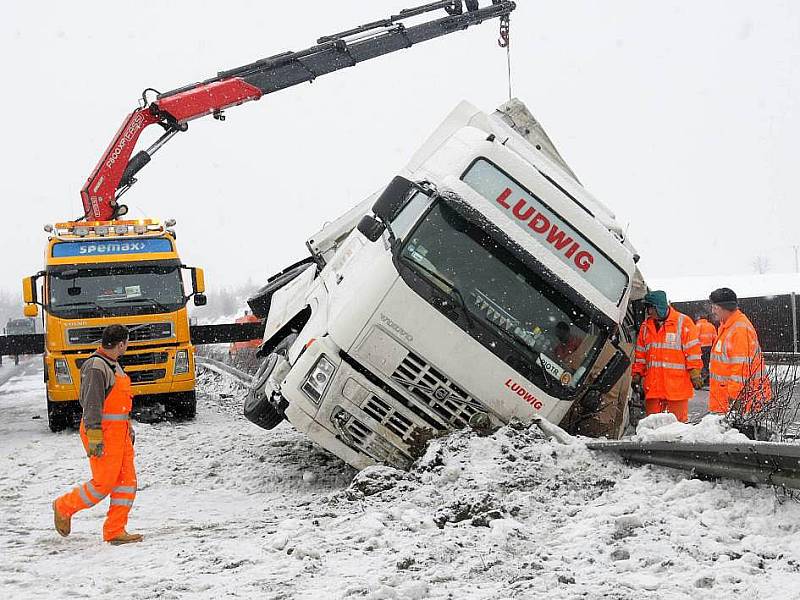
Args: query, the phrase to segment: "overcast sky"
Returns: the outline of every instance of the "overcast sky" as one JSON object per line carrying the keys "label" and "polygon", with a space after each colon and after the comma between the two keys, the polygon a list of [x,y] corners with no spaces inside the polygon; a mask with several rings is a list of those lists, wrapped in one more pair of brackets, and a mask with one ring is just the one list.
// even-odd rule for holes
{"label": "overcast sky", "polygon": [[[793,1],[615,1],[519,0],[511,25],[514,94],[529,106],[586,187],[615,212],[641,253],[641,269],[650,277],[751,272],[756,255],[768,255],[772,271],[794,271],[793,244],[800,244],[797,168],[800,133],[800,3]],[[494,21],[272,95],[228,111],[224,124],[209,118],[195,121],[154,158],[125,198],[133,217],[177,218],[178,245],[185,263],[205,267],[209,286],[259,282],[305,253],[304,241],[321,226],[388,181],[460,99],[467,99],[488,112],[507,99],[505,52],[497,47],[498,23]],[[280,51],[308,47],[320,36],[383,17],[414,4],[414,0],[288,2],[218,1],[57,2],[6,0],[0,25],[2,140],[0,147],[0,187],[4,208],[0,288],[18,290],[20,278],[43,268],[44,224],[81,215],[79,190],[144,87],[168,90]]]}

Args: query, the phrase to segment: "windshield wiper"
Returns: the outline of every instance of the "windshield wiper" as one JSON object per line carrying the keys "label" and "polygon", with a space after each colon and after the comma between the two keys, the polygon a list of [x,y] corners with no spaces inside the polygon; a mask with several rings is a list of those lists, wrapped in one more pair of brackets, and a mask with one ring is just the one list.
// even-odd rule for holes
{"label": "windshield wiper", "polygon": [[443,276],[422,264],[415,261],[411,261],[415,266],[419,267],[422,271],[436,279],[447,287],[449,291],[448,294],[451,299],[455,296],[459,303],[467,322],[468,327],[471,331],[473,328],[473,323],[463,296],[461,292],[453,284],[446,280]]}
{"label": "windshield wiper", "polygon": [[155,307],[165,312],[174,312],[170,308],[154,299],[146,297],[138,297],[136,298],[131,298],[117,301],[116,304],[123,304],[139,302],[149,302]]}
{"label": "windshield wiper", "polygon": [[102,314],[107,315],[111,314],[106,307],[103,306],[94,301],[82,301],[78,302],[59,304],[54,307],[57,308],[67,307],[88,306],[93,306],[97,308]]}

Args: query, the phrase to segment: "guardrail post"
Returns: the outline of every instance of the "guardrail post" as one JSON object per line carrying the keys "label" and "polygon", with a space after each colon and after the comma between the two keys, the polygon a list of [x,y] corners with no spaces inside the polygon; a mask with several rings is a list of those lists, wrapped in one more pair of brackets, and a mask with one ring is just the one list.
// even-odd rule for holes
{"label": "guardrail post", "polygon": [[793,346],[793,353],[796,354],[798,353],[798,339],[797,318],[797,314],[796,295],[793,291],[791,294],[791,304],[792,318]]}

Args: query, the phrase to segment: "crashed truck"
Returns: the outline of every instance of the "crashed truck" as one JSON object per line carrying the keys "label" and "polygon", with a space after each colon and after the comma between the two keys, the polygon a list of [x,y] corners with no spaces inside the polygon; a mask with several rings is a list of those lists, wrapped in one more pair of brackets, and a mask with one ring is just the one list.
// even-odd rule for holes
{"label": "crashed truck", "polygon": [[636,252],[612,213],[584,189],[536,120],[516,98],[489,115],[462,101],[386,188],[363,201],[307,241],[310,256],[275,275],[248,302],[255,315],[266,320],[260,365],[243,405],[246,417],[267,430],[285,419],[318,444],[358,469],[380,463],[405,468],[423,453],[429,440],[466,426],[487,430],[517,419],[527,423],[540,416],[580,432],[582,423],[596,435],[619,438],[625,425],[630,387],[630,354],[636,331],[634,307],[645,292]]}

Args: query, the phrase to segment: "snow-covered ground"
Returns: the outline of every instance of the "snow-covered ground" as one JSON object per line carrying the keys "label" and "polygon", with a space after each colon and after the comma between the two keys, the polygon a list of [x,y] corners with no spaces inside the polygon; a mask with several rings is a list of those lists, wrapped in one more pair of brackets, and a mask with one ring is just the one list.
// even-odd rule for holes
{"label": "snow-covered ground", "polygon": [[203,374],[197,420],[186,423],[137,424],[139,492],[129,528],[147,535],[143,544],[111,548],[99,540],[104,510],[100,506],[75,516],[72,536],[62,540],[52,529],[51,500],[88,476],[88,466],[76,433],[51,434],[47,427],[39,361],[28,361],[0,386],[0,584],[3,598],[213,598],[538,598],[557,599],[800,598],[800,505],[766,488],[693,480],[681,473],[656,467],[631,467],[610,456],[595,456],[579,444],[566,446],[547,441],[535,428],[507,427],[485,438],[466,431],[432,443],[427,454],[409,474],[380,466],[358,474],[334,457],[315,447],[286,423],[267,433],[242,418],[236,389],[216,376]]}

